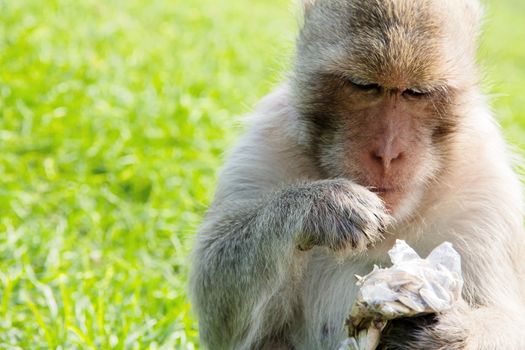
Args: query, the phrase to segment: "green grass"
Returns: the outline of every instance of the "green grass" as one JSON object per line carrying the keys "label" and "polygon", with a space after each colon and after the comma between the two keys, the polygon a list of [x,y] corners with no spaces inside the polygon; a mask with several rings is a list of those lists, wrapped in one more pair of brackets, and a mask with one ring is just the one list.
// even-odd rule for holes
{"label": "green grass", "polygon": [[[94,0],[74,1],[0,0],[0,349],[173,349],[198,349],[197,330],[186,295],[187,264],[194,232],[212,195],[222,155],[242,129],[237,116],[245,112],[281,78],[290,61],[296,24],[289,0],[168,0]],[[525,131],[525,48],[524,3],[520,0],[494,0],[490,2],[488,23],[482,47],[482,60],[489,68],[487,90],[497,96],[495,107],[510,140],[523,146]]]}

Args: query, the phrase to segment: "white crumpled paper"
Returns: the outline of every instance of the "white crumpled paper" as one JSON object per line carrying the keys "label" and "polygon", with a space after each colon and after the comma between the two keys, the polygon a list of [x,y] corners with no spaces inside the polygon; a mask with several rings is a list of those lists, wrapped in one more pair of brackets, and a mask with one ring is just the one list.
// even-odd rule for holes
{"label": "white crumpled paper", "polygon": [[461,271],[461,257],[454,249],[451,243],[445,242],[434,249],[426,259],[422,259],[405,241],[397,240],[393,248],[388,252],[393,264],[390,268],[382,269],[375,266],[372,272],[363,277],[356,276],[360,287],[354,303],[347,323],[350,337],[342,345],[340,350],[374,350],[379,343],[381,332],[389,320],[401,317],[411,317],[426,314],[443,312],[449,310],[461,297],[463,282]]}

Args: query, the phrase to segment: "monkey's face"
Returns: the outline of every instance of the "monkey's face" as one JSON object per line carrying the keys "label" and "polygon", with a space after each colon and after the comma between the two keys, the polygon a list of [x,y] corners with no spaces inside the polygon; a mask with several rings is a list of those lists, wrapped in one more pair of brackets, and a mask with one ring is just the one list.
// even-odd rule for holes
{"label": "monkey's face", "polygon": [[460,122],[454,111],[459,86],[471,84],[470,78],[456,73],[471,70],[470,43],[463,45],[468,51],[447,51],[453,36],[460,33],[447,32],[442,24],[447,18],[435,18],[435,8],[440,2],[428,0],[421,7],[419,1],[386,1],[384,6],[378,6],[379,2],[321,1],[308,15],[298,43],[298,54],[293,82],[295,105],[309,137],[307,143],[321,170],[329,177],[347,177],[379,194],[395,217],[403,218],[409,215],[417,205],[427,186],[445,168],[450,140]]}
{"label": "monkey's face", "polygon": [[450,97],[443,87],[428,90],[418,87],[388,87],[375,83],[352,80],[335,76],[318,76],[312,86],[318,86],[314,94],[305,96],[301,110],[303,119],[309,132],[310,148],[323,172],[330,177],[345,177],[371,189],[383,198],[390,211],[397,217],[403,217],[410,213],[425,190],[425,186],[443,169],[447,146],[447,139],[453,133],[455,125],[455,117],[450,114],[447,103]]}

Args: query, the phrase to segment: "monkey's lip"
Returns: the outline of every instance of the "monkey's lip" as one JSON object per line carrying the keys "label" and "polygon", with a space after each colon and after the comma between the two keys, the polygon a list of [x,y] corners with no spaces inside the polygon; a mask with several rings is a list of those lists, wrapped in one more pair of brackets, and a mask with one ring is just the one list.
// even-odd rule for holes
{"label": "monkey's lip", "polygon": [[368,189],[373,192],[379,194],[393,193],[402,192],[403,189],[400,187],[371,187]]}

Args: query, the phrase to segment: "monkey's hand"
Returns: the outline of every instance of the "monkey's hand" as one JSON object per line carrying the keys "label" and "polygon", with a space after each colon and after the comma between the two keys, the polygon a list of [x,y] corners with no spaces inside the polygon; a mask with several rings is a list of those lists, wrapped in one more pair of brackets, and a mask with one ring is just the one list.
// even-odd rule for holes
{"label": "monkey's hand", "polygon": [[435,350],[460,350],[466,348],[468,332],[463,321],[462,316],[466,311],[466,304],[463,302],[451,311],[438,315],[434,314],[415,317],[401,318],[390,321],[382,334],[380,344],[376,350],[412,350],[416,349]]}
{"label": "monkey's hand", "polygon": [[324,246],[334,250],[342,250],[350,247],[355,250],[363,250],[380,240],[383,236],[384,231],[390,220],[382,200],[374,193],[364,187],[344,179],[318,181],[304,185],[296,190],[304,191],[305,197],[305,214],[303,221],[302,231],[298,238],[298,248],[305,251],[315,246]]}

